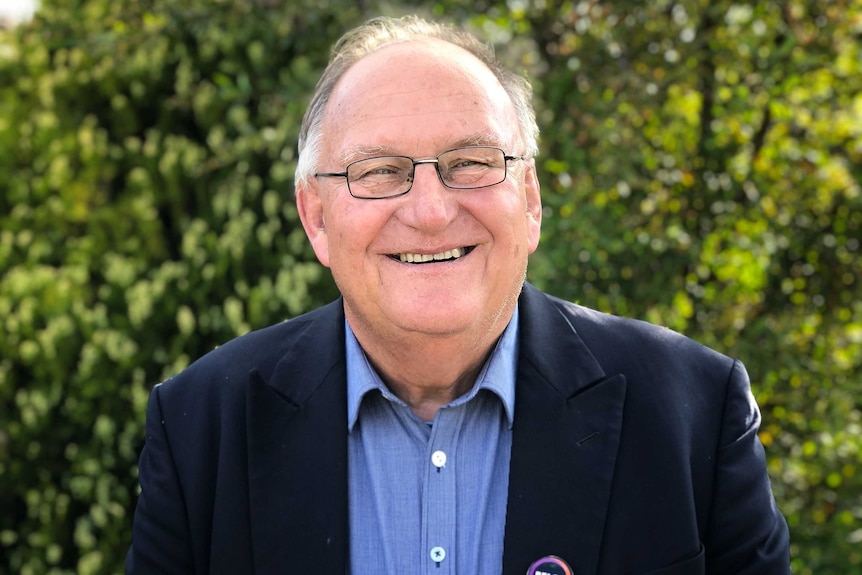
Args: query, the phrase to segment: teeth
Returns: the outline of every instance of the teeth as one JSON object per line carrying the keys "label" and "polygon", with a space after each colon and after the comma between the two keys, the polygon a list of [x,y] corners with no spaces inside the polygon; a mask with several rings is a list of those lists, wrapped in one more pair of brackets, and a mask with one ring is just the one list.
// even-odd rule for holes
{"label": "teeth", "polygon": [[421,263],[433,261],[440,261],[459,258],[465,254],[465,250],[461,248],[457,248],[436,254],[428,254],[406,253],[399,254],[399,258],[401,262],[410,263]]}

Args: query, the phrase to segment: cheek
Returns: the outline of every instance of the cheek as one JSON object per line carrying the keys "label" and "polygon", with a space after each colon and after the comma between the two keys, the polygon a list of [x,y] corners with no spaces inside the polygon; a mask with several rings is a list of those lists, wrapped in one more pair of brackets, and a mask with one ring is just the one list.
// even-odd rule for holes
{"label": "cheek", "polygon": [[521,246],[520,244],[515,244],[513,247],[512,254],[513,258],[517,258],[521,256],[522,251]]}
{"label": "cheek", "polygon": [[345,247],[349,247],[350,243],[349,242],[350,234],[341,228],[337,228],[331,235],[331,241],[336,242],[338,246],[342,247],[342,249]]}
{"label": "cheek", "polygon": [[333,258],[340,258],[348,261],[355,258],[356,254],[365,252],[376,236],[381,224],[376,213],[363,210],[364,206],[339,206],[337,210],[332,212],[327,219],[327,233],[329,237],[330,248]]}

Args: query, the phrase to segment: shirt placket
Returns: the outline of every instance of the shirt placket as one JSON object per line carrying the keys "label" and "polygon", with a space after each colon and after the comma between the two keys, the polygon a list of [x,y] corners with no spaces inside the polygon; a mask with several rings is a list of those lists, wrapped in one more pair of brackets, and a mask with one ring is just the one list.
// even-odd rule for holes
{"label": "shirt placket", "polygon": [[455,467],[457,438],[463,418],[465,405],[455,407],[441,408],[436,416],[426,450],[423,489],[423,517],[422,524],[424,552],[423,572],[430,575],[442,575],[455,573],[457,491]]}

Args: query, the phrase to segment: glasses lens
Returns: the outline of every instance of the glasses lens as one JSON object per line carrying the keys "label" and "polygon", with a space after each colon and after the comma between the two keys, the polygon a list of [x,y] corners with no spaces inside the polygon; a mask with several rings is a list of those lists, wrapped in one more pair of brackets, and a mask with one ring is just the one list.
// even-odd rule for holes
{"label": "glasses lens", "polygon": [[440,175],[446,185],[452,188],[461,189],[477,188],[495,185],[501,183],[506,178],[506,165],[504,153],[501,149],[490,147],[465,147],[445,152],[438,157]]}
{"label": "glasses lens", "polygon": [[413,167],[412,160],[406,157],[394,156],[385,156],[366,159],[351,163],[347,168],[347,176],[348,184],[351,194],[357,197],[370,198],[382,198],[402,194],[410,188],[410,178]]}

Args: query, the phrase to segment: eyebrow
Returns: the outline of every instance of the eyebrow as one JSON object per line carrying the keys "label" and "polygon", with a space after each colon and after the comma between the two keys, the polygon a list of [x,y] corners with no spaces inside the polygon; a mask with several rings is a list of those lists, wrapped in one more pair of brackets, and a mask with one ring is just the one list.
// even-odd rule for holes
{"label": "eyebrow", "polygon": [[487,146],[504,148],[507,146],[502,143],[502,139],[498,135],[491,132],[478,132],[458,141],[454,147],[475,146]]}
{"label": "eyebrow", "polygon": [[373,146],[357,145],[349,147],[342,157],[343,164],[349,164],[355,161],[376,156],[402,155],[396,153],[392,148],[383,146]]}
{"label": "eyebrow", "polygon": [[[342,157],[342,161],[345,165],[353,162],[359,160],[377,156],[405,156],[406,154],[390,146],[374,145],[375,146],[363,145],[355,145],[348,148]],[[478,132],[456,140],[450,141],[439,153],[460,147],[481,146],[499,147],[505,149],[505,145],[501,143],[501,138],[496,134],[489,132]]]}

